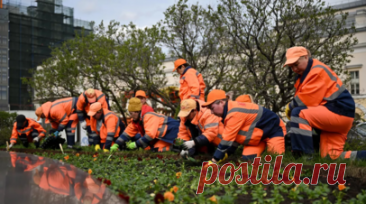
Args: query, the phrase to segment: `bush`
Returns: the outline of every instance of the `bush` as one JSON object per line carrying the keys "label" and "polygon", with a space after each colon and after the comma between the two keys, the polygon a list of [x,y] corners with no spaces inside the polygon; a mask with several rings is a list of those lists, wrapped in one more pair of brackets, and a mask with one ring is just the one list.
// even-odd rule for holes
{"label": "bush", "polygon": [[17,114],[15,113],[10,113],[2,111],[0,111],[0,146],[5,144],[7,140],[8,142],[11,136],[12,130],[14,123],[16,120]]}

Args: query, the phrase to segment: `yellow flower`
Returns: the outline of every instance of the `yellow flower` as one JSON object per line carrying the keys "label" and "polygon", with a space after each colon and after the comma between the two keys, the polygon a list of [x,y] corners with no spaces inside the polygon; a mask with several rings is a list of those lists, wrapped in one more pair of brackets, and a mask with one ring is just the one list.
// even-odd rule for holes
{"label": "yellow flower", "polygon": [[76,156],[79,157],[81,155],[78,153],[76,153]]}
{"label": "yellow flower", "polygon": [[213,196],[209,198],[209,200],[215,203],[217,203],[217,199],[215,195],[213,195]]}
{"label": "yellow flower", "polygon": [[90,175],[92,174],[92,170],[90,168],[88,171],[89,176]]}
{"label": "yellow flower", "polygon": [[94,161],[98,160],[96,159],[98,158],[94,158]]}
{"label": "yellow flower", "polygon": [[182,173],[183,172],[177,172],[176,175],[177,179],[179,179],[181,177]]}
{"label": "yellow flower", "polygon": [[338,187],[339,190],[341,191],[345,189],[347,187],[343,184],[339,184]]}
{"label": "yellow flower", "polygon": [[157,179],[154,179],[154,183],[156,184],[157,183]]}
{"label": "yellow flower", "polygon": [[165,192],[164,195],[164,199],[166,199],[170,201],[174,201],[174,197],[173,193],[169,192]]}

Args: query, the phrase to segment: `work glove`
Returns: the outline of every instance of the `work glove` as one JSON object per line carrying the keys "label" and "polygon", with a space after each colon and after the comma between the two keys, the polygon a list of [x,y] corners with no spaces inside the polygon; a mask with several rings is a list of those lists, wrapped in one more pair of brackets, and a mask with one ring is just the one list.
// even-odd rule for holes
{"label": "work glove", "polygon": [[195,142],[192,140],[188,141],[187,141],[183,143],[183,149],[185,150],[190,149],[195,146]]}
{"label": "work glove", "polygon": [[113,144],[113,145],[110,149],[111,153],[112,153],[118,150],[119,149],[119,145],[117,144]]}
{"label": "work glove", "polygon": [[36,138],[33,138],[33,142],[39,142],[39,138],[38,137],[34,137]]}
{"label": "work glove", "polygon": [[55,137],[58,137],[59,135],[59,131],[56,131],[53,133]]}
{"label": "work glove", "polygon": [[101,150],[100,145],[98,144],[96,145],[95,146],[95,151],[97,151]]}
{"label": "work glove", "polygon": [[85,130],[87,127],[85,119],[84,121],[82,121],[80,125],[81,125],[81,129],[82,128]]}
{"label": "work glove", "polygon": [[291,103],[288,103],[285,108],[285,112],[286,116],[290,121],[291,118],[291,114],[290,105],[289,104]]}
{"label": "work glove", "polygon": [[15,144],[11,143],[9,146],[9,149],[13,147],[12,146]]}
{"label": "work glove", "polygon": [[104,154],[105,153],[109,153],[109,150],[107,149],[103,149]]}
{"label": "work glove", "polygon": [[180,153],[181,158],[182,157],[186,157],[189,153],[189,151],[187,150],[182,150]]}
{"label": "work glove", "polygon": [[132,142],[128,144],[127,147],[127,148],[133,150],[131,149],[136,149],[137,147],[136,142]]}

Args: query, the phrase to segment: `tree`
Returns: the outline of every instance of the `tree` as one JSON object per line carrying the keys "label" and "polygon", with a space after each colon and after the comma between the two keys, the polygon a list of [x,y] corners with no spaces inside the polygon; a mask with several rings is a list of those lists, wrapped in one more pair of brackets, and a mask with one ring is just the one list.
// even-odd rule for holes
{"label": "tree", "polygon": [[[157,95],[153,99],[165,105],[170,107],[174,110],[175,106],[168,100],[168,96],[163,92],[158,90],[166,86],[166,78],[161,65],[166,56],[158,45],[160,33],[156,27],[141,29],[132,24],[126,25],[121,25],[117,22],[112,21],[106,28],[102,23],[94,29],[94,33],[87,35],[79,35],[74,39],[69,40],[63,43],[61,47],[55,48],[52,52],[52,57],[48,59],[42,64],[42,68],[33,71],[33,77],[30,79],[23,79],[25,83],[31,84],[35,91],[35,100],[43,102],[60,98],[73,96],[76,97],[83,91],[91,87],[98,89],[105,93],[113,103],[114,111],[120,112],[124,117],[125,107],[121,106],[122,102],[123,92],[129,90],[143,89],[149,93],[154,93]],[[165,102],[161,102],[158,97],[163,98]]]}
{"label": "tree", "polygon": [[210,6],[206,8],[202,7],[198,3],[190,6],[187,3],[188,0],[179,0],[178,2],[170,7],[164,12],[165,16],[165,19],[161,21],[163,38],[162,41],[164,46],[168,48],[171,56],[186,59],[188,63],[198,70],[203,76],[206,86],[206,95],[213,88],[230,86],[231,82],[228,75],[235,70],[233,68],[234,62],[232,48],[226,45],[227,35],[223,32],[218,32],[214,24],[216,22],[211,19],[214,17]]}
{"label": "tree", "polygon": [[275,112],[279,112],[292,98],[294,93],[293,87],[295,74],[288,68],[283,68],[286,50],[293,46],[303,46],[308,48],[313,56],[328,65],[339,74],[344,73],[344,68],[349,59],[352,48],[357,43],[357,39],[353,38],[354,27],[346,24],[347,15],[325,6],[325,2],[318,0],[246,0],[242,1],[232,0],[222,0],[213,14],[214,23],[217,32],[228,36],[227,45],[235,50],[238,67],[231,75],[235,83],[231,90],[242,93],[249,93],[255,96],[256,101]]}
{"label": "tree", "polygon": [[9,113],[4,111],[0,111],[0,145],[4,145],[10,138],[12,133],[13,126],[16,120],[17,114],[15,113]]}

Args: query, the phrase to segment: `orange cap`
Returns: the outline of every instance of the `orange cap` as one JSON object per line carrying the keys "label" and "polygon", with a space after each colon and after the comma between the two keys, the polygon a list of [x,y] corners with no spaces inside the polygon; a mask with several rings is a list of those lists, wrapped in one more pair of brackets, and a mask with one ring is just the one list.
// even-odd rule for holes
{"label": "orange cap", "polygon": [[296,46],[298,47],[292,47],[287,50],[286,55],[286,61],[284,65],[284,67],[290,64],[292,64],[296,62],[301,56],[305,56],[308,55],[307,49],[306,48],[301,46]]}
{"label": "orange cap", "polygon": [[241,95],[237,97],[235,101],[240,102],[252,103],[252,97],[249,95]]}
{"label": "orange cap", "polygon": [[135,97],[139,97],[138,96],[142,97],[147,98],[146,95],[145,91],[141,90],[138,90],[135,95]]}
{"label": "orange cap", "polygon": [[90,109],[88,113],[88,116],[93,116],[99,111],[102,109],[102,106],[100,102],[96,102],[92,104],[91,103]]}
{"label": "orange cap", "polygon": [[90,88],[86,90],[85,94],[89,103],[93,103],[95,102],[97,98],[95,92],[96,91],[92,88]]}
{"label": "orange cap", "polygon": [[174,67],[173,72],[180,66],[187,63],[188,62],[184,59],[177,59],[174,63]]}
{"label": "orange cap", "polygon": [[195,100],[191,99],[186,99],[182,101],[181,104],[180,109],[181,107],[179,114],[178,112],[178,117],[187,117],[190,113],[192,110],[196,109],[197,105]]}
{"label": "orange cap", "polygon": [[35,112],[35,113],[37,117],[37,121],[39,121],[43,112],[42,108],[40,107],[38,107]]}
{"label": "orange cap", "polygon": [[214,90],[213,90],[208,94],[207,98],[207,102],[201,106],[208,106],[210,105],[217,100],[227,99],[225,91],[216,89]]}

